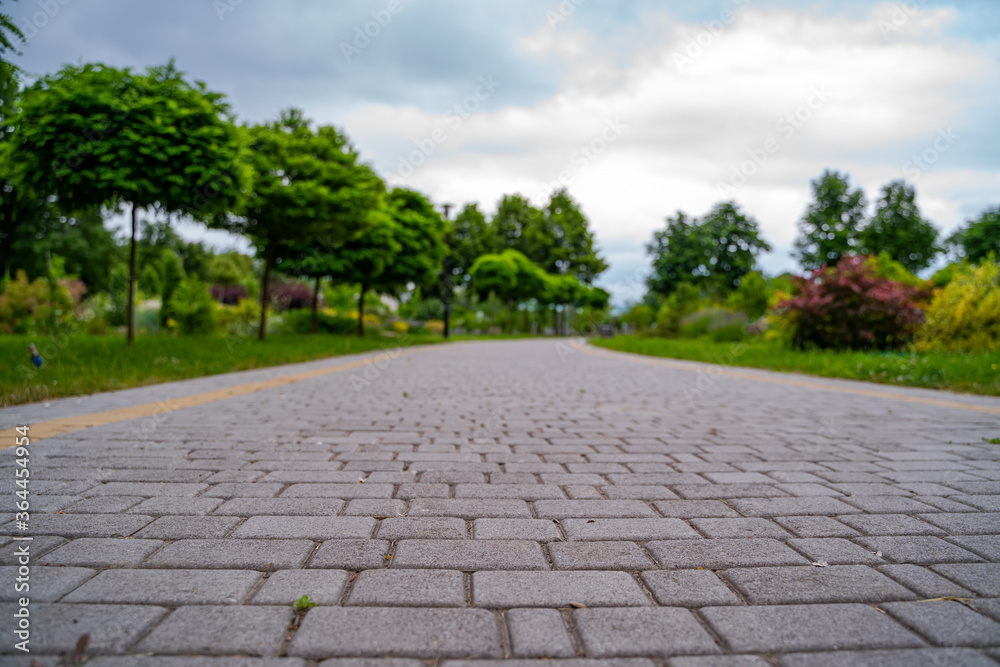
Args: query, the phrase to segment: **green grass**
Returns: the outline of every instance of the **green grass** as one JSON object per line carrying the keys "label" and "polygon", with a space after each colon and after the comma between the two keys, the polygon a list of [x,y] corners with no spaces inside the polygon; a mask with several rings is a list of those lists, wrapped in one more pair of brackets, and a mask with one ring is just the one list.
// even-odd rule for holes
{"label": "green grass", "polygon": [[700,339],[671,339],[637,336],[620,336],[610,339],[594,339],[593,344],[609,349],[646,355],[782,371],[797,372],[827,377],[853,379],[900,386],[932,388],[983,395],[1000,396],[1000,351],[978,354],[947,354],[939,353],[802,351],[789,348],[776,341],[750,341],[743,343],[723,343]]}
{"label": "green grass", "polygon": [[[237,337],[193,337],[139,336],[130,350],[121,336],[97,336],[77,335],[54,337],[36,337],[1,335],[0,340],[0,406],[5,406],[154,384],[182,379],[305,361],[394,347],[402,343],[409,345],[440,342],[439,336],[409,336],[399,341],[390,338],[323,335],[300,335],[272,336],[263,342]],[[43,368],[35,369],[31,364],[27,345],[33,341],[44,358]]]}

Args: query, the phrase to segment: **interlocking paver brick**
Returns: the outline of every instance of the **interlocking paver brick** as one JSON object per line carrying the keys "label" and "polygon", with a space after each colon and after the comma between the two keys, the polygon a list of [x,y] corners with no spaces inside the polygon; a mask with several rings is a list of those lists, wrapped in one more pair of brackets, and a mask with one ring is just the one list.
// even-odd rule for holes
{"label": "interlocking paver brick", "polygon": [[745,595],[752,604],[815,603],[846,602],[878,602],[890,600],[910,600],[916,597],[912,592],[869,567],[861,565],[835,565],[820,567],[810,565],[801,567],[730,568],[721,574]]}
{"label": "interlocking paver brick", "polygon": [[451,494],[451,490],[449,486],[445,484],[412,483],[400,485],[396,492],[395,498],[407,500],[418,498],[448,498]]}
{"label": "interlocking paver brick", "polygon": [[522,658],[572,658],[577,655],[566,628],[563,618],[559,612],[553,609],[523,608],[506,611],[506,619],[510,635],[512,656]]}
{"label": "interlocking paver brick", "polygon": [[506,499],[513,498],[531,501],[549,499],[562,499],[566,497],[561,488],[557,486],[546,484],[460,484],[455,487],[455,498],[462,498]]}
{"label": "interlocking paver brick", "polygon": [[560,571],[538,572],[510,571],[479,571],[472,575],[473,602],[477,606],[491,608],[537,607],[568,607],[572,602],[590,606],[642,606],[652,604],[635,580],[626,572],[602,571]]}
{"label": "interlocking paver brick", "polygon": [[137,651],[165,654],[182,654],[189,653],[215,655],[245,654],[250,655],[273,655],[280,645],[293,615],[292,607],[238,606],[185,606],[176,610],[139,643]]}
{"label": "interlocking paver brick", "polygon": [[709,518],[715,517],[722,518],[731,517],[735,518],[741,516],[736,511],[718,500],[678,500],[674,501],[664,501],[652,503],[657,511],[665,517],[673,517],[687,519],[704,517]]}
{"label": "interlocking paver brick", "polygon": [[866,535],[946,535],[945,531],[924,521],[902,514],[866,514],[862,515],[850,515],[838,517],[840,521],[856,529]]}
{"label": "interlocking paver brick", "polygon": [[792,537],[789,533],[776,524],[766,519],[760,518],[698,518],[690,520],[693,527],[709,538],[783,538]]}
{"label": "interlocking paver brick", "polygon": [[499,519],[486,518],[475,520],[473,524],[473,537],[477,539],[526,540],[541,542],[561,541],[563,539],[557,524],[551,520],[531,519]]}
{"label": "interlocking paver brick", "polygon": [[366,538],[371,536],[377,521],[370,517],[287,516],[254,516],[243,523],[231,534],[235,538],[304,538],[318,540],[338,538]]}
{"label": "interlocking paver brick", "polygon": [[316,546],[312,541],[287,539],[225,539],[221,540],[203,539],[179,540],[164,547],[143,563],[143,567],[159,569],[171,568],[210,569],[247,569],[258,570],[300,568]]}
{"label": "interlocking paver brick", "polygon": [[393,498],[394,486],[389,484],[372,484],[303,483],[291,485],[281,493],[282,498],[331,498],[344,499],[367,498]]}
{"label": "interlocking paver brick", "polygon": [[860,535],[858,531],[851,528],[831,517],[823,516],[792,516],[788,517],[775,517],[774,521],[786,529],[804,538],[823,538],[852,537]]}
{"label": "interlocking paver brick", "polygon": [[508,540],[456,540],[434,539],[409,539],[399,542],[392,560],[392,567],[415,568],[455,569],[464,571],[505,569],[522,570],[548,569],[548,563],[538,543],[530,541]]}
{"label": "interlocking paver brick", "polygon": [[620,519],[566,519],[561,522],[569,540],[620,540],[641,541],[671,539],[700,539],[700,535],[683,521],[674,518],[632,519],[618,518]]}
{"label": "interlocking paver brick", "polygon": [[830,516],[854,513],[860,513],[861,510],[845,503],[840,499],[820,496],[820,497],[758,498],[744,498],[736,497],[729,501],[735,509],[746,516],[771,518],[769,517],[804,515],[826,515]]}
{"label": "interlocking paver brick", "polygon": [[342,513],[347,516],[361,516],[384,517],[403,516],[406,512],[406,502],[402,500],[372,499],[354,499],[349,502],[347,506]]}
{"label": "interlocking paver brick", "polygon": [[[80,637],[85,634],[90,634],[88,654],[119,654],[125,652],[129,647],[161,618],[167,614],[167,610],[160,607],[145,605],[101,605],[58,603],[37,603],[30,606],[31,622],[30,648],[32,653],[55,655],[68,653],[74,649]],[[18,606],[13,604],[0,604],[0,616],[6,619],[12,618]],[[3,647],[6,652],[9,644]]]}
{"label": "interlocking paver brick", "polygon": [[824,562],[830,565],[853,564],[860,564],[879,565],[885,562],[881,557],[877,556],[871,551],[848,540],[840,538],[804,538],[787,540],[786,544],[799,551],[815,562]]}
{"label": "interlocking paver brick", "polygon": [[464,573],[454,570],[410,570],[383,569],[362,571],[358,576],[347,602],[348,605],[379,606],[449,607],[463,607],[467,603],[464,581]]}
{"label": "interlocking paver brick", "polygon": [[386,657],[407,656],[428,659],[473,657],[482,658],[500,658],[502,651],[497,621],[489,611],[478,609],[420,609],[416,608],[320,607],[309,612],[287,650],[291,655],[307,657],[352,656]]}
{"label": "interlocking paver brick", "polygon": [[533,518],[526,502],[522,500],[442,499],[416,499],[410,502],[408,516],[452,516],[466,519],[489,518]]}
{"label": "interlocking paver brick", "polygon": [[37,536],[32,539],[30,545],[25,545],[21,542],[13,541],[0,547],[0,566],[24,564],[23,559],[24,548],[29,550],[29,560],[43,555],[68,542],[66,538],[54,536]]}
{"label": "interlocking paver brick", "polygon": [[954,513],[920,514],[919,518],[954,534],[976,535],[981,534],[989,534],[993,535],[1000,534],[1000,512],[983,513]]}
{"label": "interlocking paver brick", "polygon": [[902,602],[884,604],[880,607],[897,619],[905,623],[937,646],[974,646],[979,647],[1000,646],[1000,624],[955,601],[938,601]]}
{"label": "interlocking paver brick", "polygon": [[36,561],[42,565],[93,567],[101,568],[112,567],[135,567],[164,544],[162,540],[142,539],[85,538],[79,538],[44,555]]}
{"label": "interlocking paver brick", "polygon": [[992,562],[1000,562],[1000,535],[976,535],[974,536],[954,536],[946,539]]}
{"label": "interlocking paver brick", "polygon": [[228,534],[241,520],[234,516],[165,516],[157,519],[135,534],[135,538],[148,538],[173,540],[189,538],[221,538]]}
{"label": "interlocking paver brick", "polygon": [[788,497],[787,493],[781,490],[775,484],[674,484],[670,487],[684,499],[743,499]]}
{"label": "interlocking paver brick", "polygon": [[94,513],[98,514],[123,512],[137,505],[146,499],[139,496],[100,496],[91,498],[86,498],[59,509],[68,513]]}
{"label": "interlocking paver brick", "polygon": [[670,571],[647,571],[642,574],[642,579],[661,605],[671,607],[698,607],[740,604],[740,600],[712,570],[672,570]]}
{"label": "interlocking paver brick", "polygon": [[948,597],[967,597],[971,595],[969,591],[923,567],[911,564],[889,564],[877,568],[880,572],[890,577],[925,598]]}
{"label": "interlocking paver brick", "polygon": [[455,517],[395,517],[382,520],[377,533],[376,537],[381,539],[394,540],[418,538],[439,539],[463,539],[467,537],[465,520]]}
{"label": "interlocking paver brick", "polygon": [[41,567],[31,568],[28,582],[17,582],[28,584],[30,589],[19,591],[15,585],[17,581],[19,566],[0,566],[0,581],[7,582],[11,585],[0,588],[0,602],[15,602],[27,594],[32,602],[54,602],[67,593],[78,587],[96,574],[95,570],[87,568],[71,567]]}
{"label": "interlocking paver brick", "polygon": [[609,499],[613,500],[626,499],[660,500],[676,499],[680,497],[664,486],[656,485],[622,485],[618,486],[601,486],[599,490],[600,494]]}
{"label": "interlocking paver brick", "polygon": [[719,636],[736,652],[770,652],[816,651],[835,647],[839,650],[922,647],[924,641],[889,617],[864,604],[825,604],[737,607],[714,607],[703,609],[701,613]]}
{"label": "interlocking paver brick", "polygon": [[779,541],[769,538],[757,538],[753,539],[717,539],[662,541],[655,541],[647,543],[646,547],[664,568],[678,569],[702,567],[707,568],[790,565],[798,565],[809,564],[808,560]]}
{"label": "interlocking paver brick", "polygon": [[348,574],[345,570],[318,569],[316,570],[283,570],[271,573],[261,588],[253,597],[252,604],[261,605],[289,605],[300,599],[303,595],[307,595],[312,602],[322,605],[334,605],[339,603],[345,585],[348,579]]}
{"label": "interlocking paver brick", "polygon": [[337,539],[324,542],[309,562],[308,567],[313,568],[341,568],[349,570],[359,570],[382,567],[386,566],[390,542],[385,540],[367,540]]}
{"label": "interlocking paver brick", "polygon": [[574,615],[584,647],[588,655],[599,657],[645,656],[652,655],[660,657],[681,654],[708,654],[721,652],[714,640],[688,610],[665,608],[622,608],[618,609],[582,609],[575,611]]}
{"label": "interlocking paver brick", "polygon": [[[166,497],[153,497],[145,500],[126,511],[131,514],[139,514],[155,516],[180,515],[207,515],[224,503],[223,499],[202,497],[190,498]],[[229,514],[225,512],[221,514]]]}
{"label": "interlocking paver brick", "polygon": [[247,570],[151,570],[113,569],[102,572],[67,596],[66,601],[85,603],[109,603],[173,605],[213,604],[241,604],[260,578],[260,573]]}
{"label": "interlocking paver brick", "polygon": [[859,538],[855,541],[874,552],[881,552],[883,557],[891,562],[925,564],[957,562],[976,562],[982,559],[977,555],[935,536],[887,536]]}
{"label": "interlocking paver brick", "polygon": [[[143,515],[68,514],[32,514],[30,527],[35,535],[74,537],[128,537],[152,521],[155,517]],[[21,534],[12,521],[3,527],[0,531],[7,534]]]}
{"label": "interlocking paver brick", "polygon": [[332,516],[341,511],[344,506],[344,501],[338,499],[316,498],[234,498],[223,502],[213,513],[219,515],[244,517],[265,516]]}
{"label": "interlocking paver brick", "polygon": [[206,484],[196,483],[127,482],[109,482],[87,489],[83,495],[90,497],[110,495],[121,496],[161,497],[166,496],[195,497],[210,486]]}
{"label": "interlocking paver brick", "polygon": [[955,563],[951,564],[931,565],[930,569],[939,574],[982,596],[991,597],[1000,597],[1000,564],[994,563]]}
{"label": "interlocking paver brick", "polygon": [[628,570],[639,570],[656,569],[657,565],[647,556],[640,546],[632,542],[618,541],[603,542],[593,541],[580,542],[571,542],[551,543],[548,548],[555,568],[563,570],[589,570],[593,569]]}
{"label": "interlocking paver brick", "polygon": [[995,663],[988,657],[973,649],[926,648],[928,649],[906,649],[859,651],[839,651],[835,653],[795,653],[784,656],[781,661],[782,667],[912,667],[916,665],[926,665],[930,667],[947,667],[953,665],[961,665],[965,667],[994,667]]}
{"label": "interlocking paver brick", "polygon": [[656,514],[646,503],[636,500],[542,500],[534,503],[535,510],[539,518],[559,519],[574,518],[605,518],[656,517]]}

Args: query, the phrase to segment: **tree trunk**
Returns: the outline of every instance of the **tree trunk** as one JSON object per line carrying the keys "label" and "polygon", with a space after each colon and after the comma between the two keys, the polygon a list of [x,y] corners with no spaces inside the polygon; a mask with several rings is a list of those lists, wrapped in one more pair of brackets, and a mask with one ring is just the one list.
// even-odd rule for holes
{"label": "tree trunk", "polygon": [[491,311],[491,315],[490,328],[489,333],[491,334],[495,333],[496,329],[497,307],[497,300],[494,294],[490,293],[490,298],[492,306]]}
{"label": "tree trunk", "polygon": [[444,308],[443,323],[443,336],[445,340],[449,340],[450,332],[451,298],[451,268],[449,258],[445,258],[442,280],[442,300]]}
{"label": "tree trunk", "polygon": [[507,314],[505,332],[506,333],[512,334],[513,332],[514,321],[513,320],[514,315],[513,308],[513,301],[509,300],[507,303]]}
{"label": "tree trunk", "polygon": [[313,334],[318,333],[318,299],[321,277],[317,275],[315,279],[314,292],[312,302],[312,325],[311,329]]}
{"label": "tree trunk", "polygon": [[17,222],[15,219],[15,191],[13,190],[5,194],[4,209],[4,222],[5,232],[0,232],[0,278],[7,276],[10,254],[17,229]]}
{"label": "tree trunk", "polygon": [[265,338],[267,315],[267,307],[269,300],[269,287],[271,270],[274,258],[275,244],[274,239],[268,239],[265,252],[265,264],[260,297],[261,303],[261,315],[259,327],[258,338],[262,342]]}
{"label": "tree trunk", "polygon": [[134,343],[134,309],[136,278],[136,243],[137,217],[136,204],[132,201],[131,218],[131,236],[130,245],[129,268],[128,300],[127,305],[127,345],[130,346]]}
{"label": "tree trunk", "polygon": [[358,330],[359,336],[364,337],[364,303],[366,294],[368,290],[367,286],[362,282],[360,291],[358,311],[358,321],[359,319]]}

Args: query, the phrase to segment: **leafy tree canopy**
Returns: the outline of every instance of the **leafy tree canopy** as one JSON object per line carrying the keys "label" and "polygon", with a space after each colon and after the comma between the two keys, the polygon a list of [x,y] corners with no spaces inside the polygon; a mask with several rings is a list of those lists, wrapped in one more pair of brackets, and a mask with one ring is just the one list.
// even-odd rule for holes
{"label": "leafy tree canopy", "polygon": [[804,268],[812,270],[824,265],[835,265],[843,255],[857,252],[859,232],[864,222],[866,201],[862,189],[851,189],[848,176],[835,171],[826,170],[819,178],[811,182],[813,199],[799,223],[799,233],[794,243],[795,256]]}
{"label": "leafy tree canopy", "polygon": [[937,245],[939,231],[922,217],[915,201],[915,189],[903,180],[895,180],[883,186],[880,198],[876,203],[876,211],[868,225],[861,230],[859,237],[862,252],[869,254],[885,254],[901,264],[910,272],[916,272],[926,268],[940,251]]}
{"label": "leafy tree canopy", "polygon": [[948,239],[948,243],[958,248],[960,255],[975,264],[985,259],[992,253],[996,258],[1000,258],[1000,206],[995,206],[986,210],[977,218],[969,222],[957,231]]}

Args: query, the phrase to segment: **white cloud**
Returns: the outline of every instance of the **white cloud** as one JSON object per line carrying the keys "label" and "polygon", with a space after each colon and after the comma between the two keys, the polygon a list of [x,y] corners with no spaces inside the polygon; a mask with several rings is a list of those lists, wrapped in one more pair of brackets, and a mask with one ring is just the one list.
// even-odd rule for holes
{"label": "white cloud", "polygon": [[[535,106],[504,105],[504,87],[494,92],[493,111],[476,113],[452,129],[441,115],[385,105],[366,105],[350,115],[345,123],[360,146],[384,173],[397,171],[400,158],[437,127],[447,128],[447,138],[410,178],[393,180],[425,191],[440,201],[480,201],[488,211],[504,193],[519,191],[528,194],[543,192],[565,171],[571,176],[570,191],[583,205],[600,239],[621,249],[621,240],[641,245],[677,208],[698,215],[722,198],[718,186],[770,138],[778,145],[733,196],[760,221],[771,244],[788,248],[795,233],[795,224],[809,198],[809,181],[828,167],[846,170],[875,198],[880,184],[904,176],[902,165],[910,157],[905,146],[931,139],[937,130],[959,122],[975,91],[996,77],[995,63],[985,54],[950,42],[940,35],[954,15],[950,10],[923,11],[909,18],[886,38],[878,26],[893,9],[890,5],[876,7],[868,17],[818,16],[795,11],[746,9],[709,42],[704,25],[679,23],[663,12],[644,17],[643,28],[602,41],[565,23],[520,40],[519,49],[545,62],[559,60],[566,71],[559,92]],[[960,188],[997,188],[1000,171],[979,172],[949,167],[946,155],[919,179],[918,190],[928,215],[947,228],[961,220],[957,199]],[[578,150],[596,138],[613,118],[626,126],[599,156],[584,165]],[[699,37],[705,45],[700,56],[678,68],[676,55]],[[768,265],[790,267],[787,258],[770,258]],[[798,111],[801,120],[780,122]]]}

